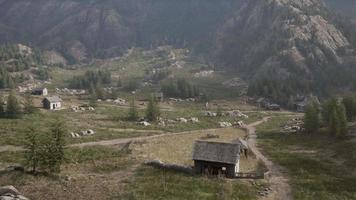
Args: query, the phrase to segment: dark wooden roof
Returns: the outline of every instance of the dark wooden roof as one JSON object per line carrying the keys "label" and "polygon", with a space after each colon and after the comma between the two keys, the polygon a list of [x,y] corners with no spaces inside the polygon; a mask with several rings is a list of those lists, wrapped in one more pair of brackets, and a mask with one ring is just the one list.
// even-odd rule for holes
{"label": "dark wooden roof", "polygon": [[53,97],[47,97],[42,101],[47,101],[51,103],[55,103],[62,102],[62,99],[60,97],[56,96],[51,96]]}
{"label": "dark wooden roof", "polygon": [[193,160],[207,161],[211,162],[215,162],[231,164],[235,164],[238,162],[240,155],[239,157],[240,149],[240,144],[236,143],[224,143],[218,142],[200,141],[196,141],[193,151]]}

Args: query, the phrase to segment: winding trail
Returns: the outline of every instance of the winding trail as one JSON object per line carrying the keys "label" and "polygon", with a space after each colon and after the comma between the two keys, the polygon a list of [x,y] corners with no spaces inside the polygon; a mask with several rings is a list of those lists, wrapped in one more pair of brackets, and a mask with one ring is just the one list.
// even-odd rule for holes
{"label": "winding trail", "polygon": [[267,179],[271,186],[272,191],[266,196],[259,199],[266,200],[292,200],[291,189],[288,183],[288,179],[284,176],[282,172],[282,168],[278,165],[274,163],[268,158],[261,153],[257,146],[256,137],[257,139],[256,130],[256,126],[261,124],[267,122],[270,117],[265,117],[261,120],[244,126],[248,133],[248,142],[250,150],[256,155],[257,159],[260,159],[265,165],[269,171]]}

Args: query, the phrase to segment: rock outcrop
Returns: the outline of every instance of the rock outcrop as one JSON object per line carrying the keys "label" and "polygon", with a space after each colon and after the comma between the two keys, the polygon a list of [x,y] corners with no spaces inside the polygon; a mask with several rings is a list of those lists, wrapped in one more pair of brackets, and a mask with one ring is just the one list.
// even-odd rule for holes
{"label": "rock outcrop", "polygon": [[0,187],[0,200],[29,200],[29,199],[21,195],[20,193],[15,187],[11,186],[2,186],[4,187]]}

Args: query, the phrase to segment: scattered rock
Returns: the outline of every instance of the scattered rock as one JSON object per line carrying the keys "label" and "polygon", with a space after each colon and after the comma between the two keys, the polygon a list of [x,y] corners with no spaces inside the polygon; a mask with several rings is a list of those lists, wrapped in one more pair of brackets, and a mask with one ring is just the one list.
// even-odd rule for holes
{"label": "scattered rock", "polygon": [[150,123],[145,121],[142,121],[137,124],[141,125],[147,127],[147,126],[151,126],[151,124]]}
{"label": "scattered rock", "polygon": [[189,119],[190,122],[195,123],[199,123],[199,119],[195,117],[193,117]]}
{"label": "scattered rock", "polygon": [[221,128],[232,127],[232,124],[229,122],[219,122],[219,125]]}
{"label": "scattered rock", "polygon": [[214,71],[212,70],[204,70],[206,71],[201,71],[194,74],[195,79],[196,78],[209,77],[213,75]]}
{"label": "scattered rock", "polygon": [[185,118],[177,118],[176,121],[179,122],[183,123],[187,123],[189,121]]}

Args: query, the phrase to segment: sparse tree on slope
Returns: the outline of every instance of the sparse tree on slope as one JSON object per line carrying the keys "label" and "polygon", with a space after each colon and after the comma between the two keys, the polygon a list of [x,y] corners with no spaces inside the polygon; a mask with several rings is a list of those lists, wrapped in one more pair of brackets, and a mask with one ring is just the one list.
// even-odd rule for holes
{"label": "sparse tree on slope", "polygon": [[149,101],[146,112],[146,117],[148,121],[156,121],[160,115],[160,111],[157,103],[153,95],[152,95]]}
{"label": "sparse tree on slope", "polygon": [[25,142],[24,146],[25,152],[25,165],[29,168],[30,168],[32,173],[37,173],[38,168],[40,165],[42,159],[43,151],[41,141],[38,134],[36,133],[34,128],[32,127],[31,127],[25,137]]}
{"label": "sparse tree on slope", "polygon": [[13,92],[11,92],[8,97],[7,101],[7,105],[6,112],[7,117],[11,118],[15,118],[19,117],[21,113],[19,104],[17,99]]}
{"label": "sparse tree on slope", "polygon": [[314,105],[308,105],[305,112],[304,123],[305,129],[307,133],[314,133],[318,132],[320,125],[319,113],[319,109]]}
{"label": "sparse tree on slope", "polygon": [[135,98],[133,97],[130,103],[130,108],[128,114],[128,119],[132,121],[134,121],[138,120],[139,116],[138,113],[135,103]]}
{"label": "sparse tree on slope", "polygon": [[25,98],[24,109],[25,113],[30,114],[35,112],[36,110],[36,109],[33,103],[33,99],[31,95],[29,94],[27,94]]}

